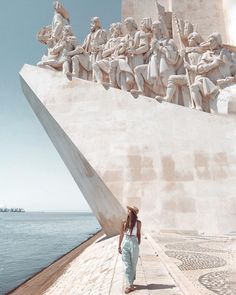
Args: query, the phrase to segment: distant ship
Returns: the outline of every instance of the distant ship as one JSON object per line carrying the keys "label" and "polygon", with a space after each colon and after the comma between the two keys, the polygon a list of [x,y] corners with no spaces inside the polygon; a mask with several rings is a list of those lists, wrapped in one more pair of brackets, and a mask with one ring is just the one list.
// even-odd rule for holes
{"label": "distant ship", "polygon": [[0,208],[0,212],[18,212],[21,213],[26,211],[22,208]]}

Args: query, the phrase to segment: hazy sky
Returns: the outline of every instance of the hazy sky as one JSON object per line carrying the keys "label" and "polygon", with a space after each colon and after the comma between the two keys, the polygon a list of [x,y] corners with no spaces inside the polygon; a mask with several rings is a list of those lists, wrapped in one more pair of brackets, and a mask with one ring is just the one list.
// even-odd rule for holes
{"label": "hazy sky", "polygon": [[[0,9],[1,13],[0,24],[1,39],[0,52],[1,59],[0,72],[0,206],[17,207],[22,207],[28,210],[82,211],[90,209],[68,171],[26,100],[20,88],[18,73],[24,63],[35,64],[40,60],[46,49],[45,47],[36,41],[35,36],[40,28],[51,23],[53,15],[52,0],[46,0],[0,0]],[[73,30],[81,43],[89,31],[89,24],[91,16],[100,16],[104,28],[108,28],[109,23],[120,20],[121,5],[119,0],[88,0],[84,1],[74,0],[61,0],[64,5],[70,13]]]}

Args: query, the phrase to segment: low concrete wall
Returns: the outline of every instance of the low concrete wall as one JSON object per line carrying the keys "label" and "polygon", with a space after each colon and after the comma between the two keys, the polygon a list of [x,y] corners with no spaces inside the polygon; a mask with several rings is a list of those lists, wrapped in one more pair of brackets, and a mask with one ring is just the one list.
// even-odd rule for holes
{"label": "low concrete wall", "polygon": [[[96,83],[75,79],[71,83],[61,73],[25,65],[21,71],[23,86],[26,95],[42,123],[56,146],[94,212],[97,216],[105,230],[119,221],[117,217],[122,211],[114,201],[114,197],[123,207],[127,204],[133,204],[139,207],[144,229],[151,231],[167,229],[196,230],[209,233],[225,233],[236,230],[236,123],[236,117],[213,115],[167,103],[159,103],[150,98],[141,97],[134,99],[130,93],[111,88],[107,89]],[[91,167],[91,173],[85,169],[76,169],[77,163],[81,166],[81,158],[86,167]],[[66,137],[70,143],[66,149],[60,147]],[[114,222],[109,224],[113,218],[114,213]],[[68,165],[68,159],[73,160]],[[73,156],[79,154],[79,158]],[[71,169],[71,165],[76,168]]]}

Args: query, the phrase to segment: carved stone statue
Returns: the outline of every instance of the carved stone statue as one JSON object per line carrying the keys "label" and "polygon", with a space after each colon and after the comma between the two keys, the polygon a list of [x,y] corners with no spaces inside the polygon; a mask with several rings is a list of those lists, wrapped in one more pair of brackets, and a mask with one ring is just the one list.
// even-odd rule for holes
{"label": "carved stone statue", "polygon": [[71,26],[69,26],[69,14],[63,6],[58,0],[53,3],[54,11],[54,16],[51,25],[43,27],[37,35],[38,41],[48,46],[48,54],[43,56],[41,61],[36,65],[41,66],[45,66],[54,70],[61,70],[65,73],[69,71],[69,63],[67,60],[65,53],[68,50],[72,49],[76,40],[75,36],[73,35]]}
{"label": "carved stone statue", "polygon": [[52,37],[52,29],[51,25],[43,27],[37,34],[36,37],[39,42],[45,45],[49,45],[48,44],[49,39]]}
{"label": "carved stone statue", "polygon": [[[151,43],[151,47],[149,52],[147,55],[149,59],[149,63],[138,66],[135,69],[135,78],[138,88],[137,93],[145,94],[145,90],[144,87],[146,82],[147,87],[152,90],[155,95],[165,95],[168,79],[170,75],[175,74],[175,66],[178,60],[178,53],[177,48],[173,40],[168,37],[168,31],[163,22],[159,21],[155,21],[152,26],[153,37]],[[135,89],[131,91],[135,94]]]}
{"label": "carved stone statue", "polygon": [[[62,71],[70,80],[75,77],[105,84],[130,92],[136,95],[140,94],[178,104],[202,110],[215,112],[223,100],[231,101],[228,96],[234,96],[234,90],[236,86],[236,47],[228,44],[222,44],[221,35],[217,33],[211,34],[206,42],[202,42],[200,34],[196,32],[196,26],[189,21],[178,19],[174,12],[166,12],[164,7],[157,3],[157,21],[153,22],[150,17],[143,18],[139,28],[134,18],[128,16],[124,21],[124,26],[120,23],[110,24],[109,35],[102,28],[99,17],[92,17],[90,25],[90,32],[85,39],[83,45],[79,45],[70,25],[69,14],[59,1],[54,1],[54,15],[52,24],[42,28],[37,35],[37,39],[48,47],[48,52],[37,65],[41,67],[46,67],[56,71]],[[174,41],[177,36],[181,47],[179,51]],[[126,32],[123,36],[123,26]]]}
{"label": "carved stone statue", "polygon": [[110,36],[109,40],[108,40],[103,49],[102,55],[102,59],[97,61],[93,64],[93,68],[95,76],[97,82],[102,83],[106,80],[104,76],[107,76],[110,85],[114,87],[115,87],[116,83],[116,73],[114,63],[117,59],[122,58],[119,53],[119,51],[121,47],[120,45],[122,40],[123,35],[122,28],[122,24],[118,22],[119,23],[112,23],[109,30]]}
{"label": "carved stone statue", "polygon": [[231,72],[232,76],[236,76],[236,48],[233,49],[235,50],[231,53],[232,57]]}
{"label": "carved stone statue", "polygon": [[129,17],[130,18],[125,19],[124,23],[127,33],[123,39],[122,46],[119,53],[125,55],[125,59],[120,59],[117,65],[118,69],[118,86],[123,90],[129,91],[134,85],[135,80],[134,79],[134,71],[135,67],[144,63],[144,55],[149,49],[149,41],[150,35],[148,32],[150,31],[149,27],[151,26],[151,19],[147,18],[143,19],[141,25],[141,31],[138,31],[138,26],[133,18]]}
{"label": "carved stone statue", "polygon": [[[186,58],[190,65],[196,66],[200,61],[203,53],[203,51],[200,45],[202,42],[202,38],[199,33],[195,32],[192,32],[188,37],[188,47],[187,47],[180,52],[181,56]],[[164,100],[178,104],[178,92],[179,88],[187,87],[188,86],[188,82],[186,74],[182,74],[184,75],[171,75],[168,80],[167,90],[166,95],[164,98]],[[196,74],[192,71],[189,72],[190,76],[190,80],[191,84],[195,81]],[[188,104],[185,103],[186,106],[192,106],[190,100],[190,96],[188,92],[186,93],[185,91],[185,97],[187,94],[188,98]]]}
{"label": "carved stone statue", "polygon": [[195,72],[196,76],[195,80],[191,87],[192,96],[197,109],[202,110],[209,111],[209,100],[215,97],[219,92],[219,88],[217,85],[218,80],[224,79],[231,76],[231,69],[232,57],[229,51],[222,46],[222,41],[220,33],[214,33],[209,36],[207,41],[201,44],[202,48],[209,48],[202,56],[200,62],[196,65],[191,65],[187,62],[186,66],[189,70]]}
{"label": "carved stone statue", "polygon": [[75,77],[79,77],[90,80],[96,80],[92,74],[92,65],[97,61],[102,59],[102,54],[104,46],[107,41],[107,33],[102,29],[99,17],[93,17],[91,20],[91,31],[85,39],[82,47],[78,48],[79,53],[72,57],[72,62],[73,74]]}
{"label": "carved stone statue", "polygon": [[55,38],[50,38],[47,43],[48,47],[48,55],[43,57],[41,61],[36,65],[41,66],[46,66],[56,70],[62,70],[64,74],[68,75],[69,72],[70,74],[71,68],[71,59],[68,55],[67,53],[75,49],[77,45],[77,41],[75,36],[73,34],[72,29],[70,25],[67,25],[63,27],[62,33],[62,37],[55,45]]}
{"label": "carved stone statue", "polygon": [[162,95],[166,93],[168,81],[169,76],[176,73],[176,68],[179,58],[178,51],[173,39],[170,39],[168,32],[163,22],[159,22],[160,32],[160,39],[154,40],[152,45],[153,49],[153,54],[150,61],[148,71],[148,79],[154,79],[154,92],[158,95]]}
{"label": "carved stone statue", "polygon": [[236,47],[234,46],[225,45],[223,46],[227,49],[229,49],[231,56],[231,63],[230,68],[231,76],[227,76],[226,78],[222,79],[218,79],[217,81],[217,85],[222,89],[226,88],[230,86],[231,86],[236,83]]}
{"label": "carved stone statue", "polygon": [[62,38],[62,34],[63,28],[64,26],[69,24],[70,23],[69,18],[69,14],[59,1],[56,1],[53,3],[54,7],[54,15],[51,27],[52,27],[52,38],[55,38],[56,41],[60,40]]}
{"label": "carved stone statue", "polygon": [[180,30],[179,33],[180,34],[182,43],[187,47],[188,45],[188,36],[195,31],[198,31],[194,29],[194,25],[188,20],[186,20],[178,19],[178,25]]}

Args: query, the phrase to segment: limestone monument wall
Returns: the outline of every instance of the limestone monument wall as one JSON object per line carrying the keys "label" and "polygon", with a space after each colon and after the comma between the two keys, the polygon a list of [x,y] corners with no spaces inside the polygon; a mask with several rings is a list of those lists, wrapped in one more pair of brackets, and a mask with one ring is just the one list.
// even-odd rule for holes
{"label": "limestone monument wall", "polygon": [[[155,0],[149,0],[141,1],[137,5],[137,1],[133,0],[122,0],[122,20],[130,16],[134,17],[138,24],[139,23],[141,22],[142,18],[146,17],[150,17],[154,20],[156,20],[157,14],[157,10]],[[167,10],[169,9],[169,5],[168,0],[161,0],[157,2]]]}
{"label": "limestone monument wall", "polygon": [[59,1],[53,3],[54,12],[52,24],[43,27],[37,34],[37,40],[46,46],[46,52],[36,66],[25,65],[20,73],[23,90],[32,108],[38,117],[107,235],[113,235],[119,232],[120,222],[126,215],[126,205],[135,205],[139,208],[144,230],[148,231],[171,230],[196,230],[200,232],[225,234],[236,230],[235,218],[236,214],[236,134],[235,130],[236,116],[236,47],[229,44],[222,44],[222,40],[227,43],[232,33],[231,0],[161,0],[157,2],[153,0],[136,1],[132,0],[123,0],[122,16],[125,21],[111,24],[108,32],[102,28],[102,23],[98,16],[90,19],[90,32],[81,45],[69,24],[69,13]]}
{"label": "limestone monument wall", "polygon": [[[233,2],[231,2],[228,0],[191,0],[193,1],[185,0],[164,0],[160,1],[158,0],[158,3],[164,6],[167,11],[171,11],[176,13],[178,18],[181,18],[186,20],[190,20],[193,24],[197,24],[199,33],[205,38],[213,32],[220,32],[225,43],[230,43],[232,40],[231,34],[233,33],[229,31],[229,14],[230,8]],[[124,19],[129,16],[133,16],[139,24],[143,17],[151,16],[154,21],[157,17],[157,11],[156,7],[155,0],[148,0],[140,1],[137,5],[137,0],[122,0],[122,18]]]}
{"label": "limestone monument wall", "polygon": [[229,44],[231,44],[236,45],[236,36],[235,32],[236,20],[236,1],[234,0],[223,0],[223,8],[225,24],[226,28],[227,40]]}
{"label": "limestone monument wall", "polygon": [[108,236],[118,233],[120,219],[124,216],[125,205],[134,204],[139,208],[144,230],[155,231],[163,229],[196,230],[200,232],[217,233],[226,233],[236,230],[236,147],[235,116],[222,116],[201,112],[166,102],[159,103],[151,98],[140,96],[136,99],[129,93],[118,89],[105,87],[100,84],[79,79],[68,81],[62,73],[25,64],[20,73],[23,91],[31,106],[41,122]]}

